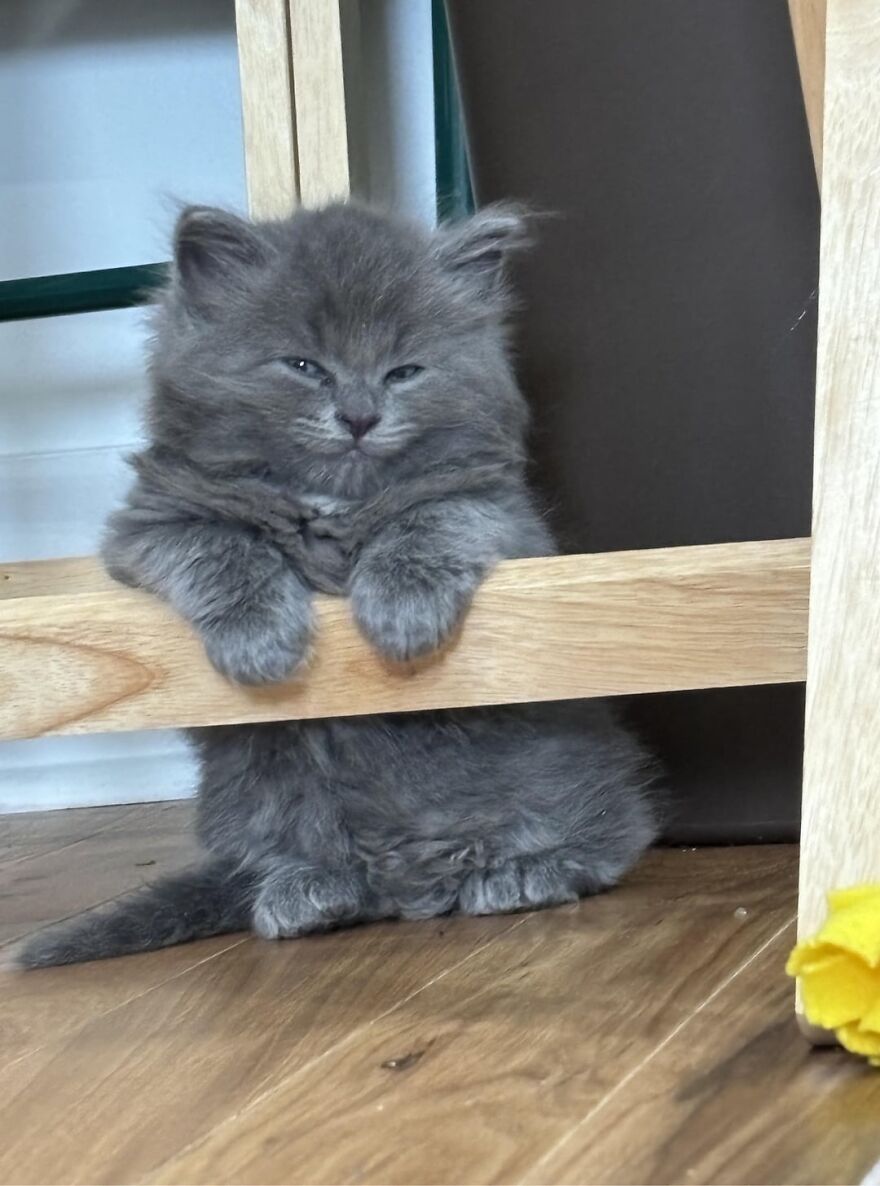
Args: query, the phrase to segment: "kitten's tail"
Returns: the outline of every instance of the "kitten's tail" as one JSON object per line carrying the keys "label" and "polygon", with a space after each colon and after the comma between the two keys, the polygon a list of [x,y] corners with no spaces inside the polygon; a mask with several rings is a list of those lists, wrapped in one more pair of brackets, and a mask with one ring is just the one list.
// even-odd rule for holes
{"label": "kitten's tail", "polygon": [[156,949],[248,927],[255,890],[254,875],[227,861],[213,860],[199,867],[168,876],[114,903],[108,908],[89,912],[30,936],[10,953],[9,963],[20,968],[34,968],[82,962]]}

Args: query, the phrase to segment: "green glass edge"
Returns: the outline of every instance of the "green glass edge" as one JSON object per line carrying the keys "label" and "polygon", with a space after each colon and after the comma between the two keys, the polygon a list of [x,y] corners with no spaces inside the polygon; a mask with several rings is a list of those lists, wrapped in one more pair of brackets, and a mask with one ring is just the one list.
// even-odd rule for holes
{"label": "green glass edge", "polygon": [[136,306],[148,302],[152,290],[164,282],[168,266],[162,262],[140,265],[10,280],[0,282],[0,322],[98,311]]}
{"label": "green glass edge", "polygon": [[[168,263],[153,263],[140,265],[0,281],[0,322],[100,311],[137,306],[148,302],[152,290],[163,283],[167,275]],[[432,0],[432,25],[435,109],[436,184],[438,218],[444,220],[462,217],[474,211],[474,201],[458,90],[444,0]]]}
{"label": "green glass edge", "polygon": [[437,208],[438,220],[442,221],[463,217],[474,211],[474,200],[459,93],[449,32],[445,0],[432,0],[432,22],[434,82],[436,177]]}

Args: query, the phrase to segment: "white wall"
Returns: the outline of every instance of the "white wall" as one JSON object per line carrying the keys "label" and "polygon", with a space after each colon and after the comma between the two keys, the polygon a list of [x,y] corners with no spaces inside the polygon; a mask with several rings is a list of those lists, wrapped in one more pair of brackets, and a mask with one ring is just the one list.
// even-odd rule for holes
{"label": "white wall", "polygon": [[[1,0],[0,22],[0,279],[156,261],[167,257],[169,232],[178,200],[217,203],[243,209],[245,200],[233,0]],[[121,458],[140,438],[139,411],[144,395],[142,313],[136,309],[0,324],[0,560],[84,554],[95,550],[102,523],[128,479]],[[427,219],[434,217],[434,163],[430,0],[364,0],[348,42],[360,98],[353,106],[362,189],[369,195]],[[191,791],[194,774],[188,755],[174,733],[44,739],[0,745],[0,811],[178,797]]]}

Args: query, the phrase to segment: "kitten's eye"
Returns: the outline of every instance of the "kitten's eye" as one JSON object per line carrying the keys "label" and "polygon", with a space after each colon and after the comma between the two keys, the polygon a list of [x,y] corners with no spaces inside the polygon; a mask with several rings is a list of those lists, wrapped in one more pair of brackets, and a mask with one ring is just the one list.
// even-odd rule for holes
{"label": "kitten's eye", "polygon": [[412,364],[397,367],[392,369],[385,375],[384,380],[385,384],[397,384],[406,382],[422,372],[425,369],[419,365]]}
{"label": "kitten's eye", "polygon": [[310,359],[295,357],[287,357],[282,360],[287,367],[299,375],[315,382],[328,383],[332,380],[330,374],[319,364]]}

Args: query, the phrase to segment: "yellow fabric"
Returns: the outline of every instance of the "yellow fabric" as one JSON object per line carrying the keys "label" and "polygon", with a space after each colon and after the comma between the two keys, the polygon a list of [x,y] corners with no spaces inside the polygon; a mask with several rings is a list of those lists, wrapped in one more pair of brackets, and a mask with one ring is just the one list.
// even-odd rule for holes
{"label": "yellow fabric", "polygon": [[852,1052],[867,1057],[871,1065],[880,1066],[880,884],[870,884],[834,891],[828,895],[829,913],[823,926],[816,935],[797,944],[789,958],[786,971],[800,979],[805,1013],[809,1023],[834,1031],[841,1044]]}

